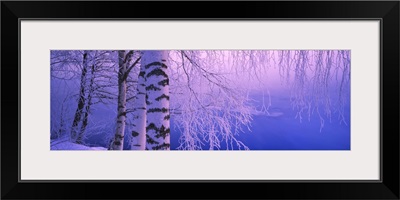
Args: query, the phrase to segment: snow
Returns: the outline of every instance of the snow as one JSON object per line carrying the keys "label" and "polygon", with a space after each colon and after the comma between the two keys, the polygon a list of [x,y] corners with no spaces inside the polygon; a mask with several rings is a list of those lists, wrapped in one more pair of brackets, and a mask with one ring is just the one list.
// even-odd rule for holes
{"label": "snow", "polygon": [[106,148],[102,147],[91,147],[79,144],[74,143],[66,140],[52,140],[51,143],[51,150],[107,150]]}

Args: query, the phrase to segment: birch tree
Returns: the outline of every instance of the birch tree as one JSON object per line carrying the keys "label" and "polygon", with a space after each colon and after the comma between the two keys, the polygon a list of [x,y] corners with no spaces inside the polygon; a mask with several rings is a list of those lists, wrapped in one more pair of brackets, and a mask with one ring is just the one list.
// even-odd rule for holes
{"label": "birch tree", "polygon": [[126,113],[126,80],[123,80],[123,77],[126,72],[126,66],[127,60],[126,62],[127,57],[125,51],[118,51],[119,66],[118,79],[118,90],[117,119],[117,123],[115,135],[112,145],[110,148],[113,150],[122,150],[123,146],[124,136],[125,131]]}
{"label": "birch tree", "polygon": [[[92,96],[94,92],[94,84],[95,74],[94,76],[95,70],[95,65],[93,64],[90,68],[90,78],[88,92],[84,109],[83,110],[84,114],[83,115],[82,124],[77,137],[76,142],[76,143],[81,144],[83,143],[84,135],[86,128],[88,124],[90,109],[91,111],[92,101]],[[82,112],[82,110],[79,111]],[[78,106],[79,108],[79,103]]]}
{"label": "birch tree", "polygon": [[86,75],[89,67],[88,66],[88,51],[85,50],[83,54],[82,69],[80,81],[80,87],[79,91],[78,102],[73,121],[71,131],[71,137],[73,141],[76,141],[78,132],[78,126],[81,119],[85,103],[86,98],[85,97]]}
{"label": "birch tree", "polygon": [[118,75],[118,98],[116,124],[116,129],[113,141],[109,148],[112,150],[122,150],[123,148],[125,132],[126,122],[127,110],[126,106],[127,90],[127,79],[131,70],[134,68],[141,58],[141,57],[137,58],[135,62],[131,65],[129,65],[133,57],[134,51],[119,50],[118,53],[119,68]]}
{"label": "birch tree", "polygon": [[168,57],[168,51],[164,50],[159,50],[149,51],[147,50],[142,52],[143,53],[141,62],[141,66],[144,67],[145,73],[145,86],[146,94],[145,98],[146,102],[146,115],[147,119],[146,128],[146,150],[170,150],[170,134],[169,89],[169,84],[168,65],[167,61]]}
{"label": "birch tree", "polygon": [[146,111],[146,106],[147,108],[146,101],[146,84],[145,80],[146,72],[145,68],[143,65],[140,67],[140,71],[138,77],[137,92],[134,101],[133,125],[133,126],[131,134],[132,134],[131,148],[133,150],[145,150],[146,148],[146,118],[147,120]]}
{"label": "birch tree", "polygon": [[[90,120],[90,114],[93,106],[97,104],[101,104],[105,105],[114,104],[118,97],[117,93],[118,89],[118,79],[116,75],[118,70],[118,58],[116,63],[114,58],[117,51],[98,51],[92,50],[76,51],[52,50],[51,55],[52,96],[52,130],[63,130],[63,132],[68,132],[71,141],[77,143],[83,144],[88,137],[97,134],[95,130],[99,129],[104,126],[104,122]],[[61,120],[56,118],[58,115],[55,109],[61,107]],[[64,101],[56,100],[56,95],[65,100]],[[86,130],[90,122],[92,125],[89,131]],[[66,109],[66,105],[70,108],[74,108],[74,112],[70,109]],[[59,128],[55,127],[56,125],[53,121],[57,121]],[[65,84],[58,85],[61,81]],[[66,127],[66,123],[71,125]],[[65,96],[64,94],[71,94]]]}

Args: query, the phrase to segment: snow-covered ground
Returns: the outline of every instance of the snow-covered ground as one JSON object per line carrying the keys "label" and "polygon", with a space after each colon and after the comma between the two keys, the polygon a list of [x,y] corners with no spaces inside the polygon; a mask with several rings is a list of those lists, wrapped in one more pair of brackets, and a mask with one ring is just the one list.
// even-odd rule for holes
{"label": "snow-covered ground", "polygon": [[51,143],[51,150],[107,150],[106,148],[102,147],[91,147],[79,144],[73,143],[67,140],[57,139],[59,140],[52,140]]}

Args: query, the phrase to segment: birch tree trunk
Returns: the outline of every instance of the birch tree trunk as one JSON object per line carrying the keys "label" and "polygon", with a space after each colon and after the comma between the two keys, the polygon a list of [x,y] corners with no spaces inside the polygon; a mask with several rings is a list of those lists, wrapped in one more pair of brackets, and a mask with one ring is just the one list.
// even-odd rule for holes
{"label": "birch tree trunk", "polygon": [[141,65],[140,72],[138,78],[137,94],[135,100],[134,104],[135,106],[134,110],[134,114],[132,135],[131,150],[145,150],[146,146],[146,103],[145,99],[146,95],[145,74],[145,67]]}
{"label": "birch tree trunk", "polygon": [[81,144],[83,143],[84,135],[86,128],[88,124],[88,120],[89,116],[90,108],[92,104],[92,95],[94,91],[93,85],[94,83],[94,71],[95,69],[93,64],[91,67],[90,80],[87,98],[87,102],[84,109],[85,113],[84,113],[82,121],[82,125],[76,141],[76,143]]}
{"label": "birch tree trunk", "polygon": [[87,63],[88,52],[86,51],[84,51],[83,57],[82,68],[80,84],[80,91],[79,96],[77,109],[76,109],[73,122],[71,129],[71,139],[75,142],[77,138],[78,131],[78,127],[81,120],[83,110],[85,103],[85,93],[86,77],[88,65]]}
{"label": "birch tree trunk", "polygon": [[151,150],[170,150],[170,124],[169,101],[169,81],[167,61],[168,57],[168,51],[155,50],[153,51],[143,51],[141,66],[145,68],[146,90],[147,119],[146,128],[146,149]]}
{"label": "birch tree trunk", "polygon": [[116,130],[114,138],[110,148],[112,150],[122,150],[123,148],[124,137],[126,121],[126,80],[125,76],[127,68],[127,64],[128,60],[125,50],[122,50],[118,51],[119,62],[118,83],[118,98],[117,117]]}

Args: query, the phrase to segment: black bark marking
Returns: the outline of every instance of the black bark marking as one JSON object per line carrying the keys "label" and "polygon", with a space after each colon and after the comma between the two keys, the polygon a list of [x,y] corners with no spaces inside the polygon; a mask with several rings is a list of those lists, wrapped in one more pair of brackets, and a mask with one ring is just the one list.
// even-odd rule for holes
{"label": "black bark marking", "polygon": [[156,76],[165,76],[163,77],[168,78],[168,76],[162,69],[158,68],[157,68],[153,70],[146,75],[146,78],[148,78],[155,75]]}
{"label": "black bark marking", "polygon": [[170,133],[170,128],[167,128],[163,125],[162,124],[160,128],[156,127],[154,123],[150,123],[146,128],[146,132],[148,132],[150,130],[154,130],[156,132],[155,137],[158,138],[163,137],[164,140]]}
{"label": "black bark marking", "polygon": [[150,123],[146,128],[146,132],[148,132],[150,130],[155,130],[157,133],[158,128],[156,127],[154,123]]}
{"label": "black bark marking", "polygon": [[152,104],[149,100],[148,102],[148,94],[146,92],[145,101],[147,105],[151,105]]}
{"label": "black bark marking", "polygon": [[155,91],[160,91],[161,89],[157,87],[152,84],[150,85],[145,88],[147,92],[148,91],[152,90]]}
{"label": "black bark marking", "polygon": [[168,100],[169,100],[169,96],[164,94],[162,94],[162,95],[156,98],[156,99],[154,100],[159,101],[164,98]]}
{"label": "black bark marking", "polygon": [[161,81],[158,82],[158,85],[164,86],[169,85],[169,79],[168,78]]}
{"label": "black bark marking", "polygon": [[170,144],[168,143],[165,143],[152,147],[153,150],[158,150],[162,149],[165,150],[169,148],[170,148]]}
{"label": "black bark marking", "polygon": [[146,135],[146,142],[149,144],[158,144],[160,143],[156,141],[148,135]]}
{"label": "black bark marking", "polygon": [[127,112],[120,112],[117,117],[117,118],[121,116],[126,116]]}
{"label": "black bark marking", "polygon": [[146,98],[145,96],[146,102],[146,104],[149,105],[152,103],[149,101],[149,94],[148,96],[146,92]]}
{"label": "black bark marking", "polygon": [[140,134],[138,132],[134,131],[132,131],[132,136],[134,137],[136,137]]}
{"label": "black bark marking", "polygon": [[117,134],[116,136],[115,134],[115,139],[120,139],[120,140],[124,138],[124,135]]}
{"label": "black bark marking", "polygon": [[158,108],[151,108],[147,110],[147,114],[148,113],[158,112],[167,113],[169,110],[165,108],[160,108],[162,109]]}
{"label": "black bark marking", "polygon": [[114,146],[118,146],[122,145],[122,142],[124,138],[124,135],[116,134],[114,140],[113,144]]}
{"label": "black bark marking", "polygon": [[154,136],[157,138],[163,137],[164,140],[170,133],[170,128],[165,128],[165,127],[163,124],[160,129],[157,130],[157,134]]}
{"label": "black bark marking", "polygon": [[170,119],[170,115],[169,114],[165,116],[164,119],[165,120],[169,120]]}
{"label": "black bark marking", "polygon": [[[146,69],[147,69],[153,66],[161,66],[161,68],[166,68],[167,69],[168,68],[167,65],[163,64],[165,63],[157,62],[153,62],[151,63],[146,65],[145,68]],[[164,59],[163,61],[165,61]]]}
{"label": "black bark marking", "polygon": [[139,77],[143,77],[144,79],[145,75],[145,71],[140,71],[139,76]]}

